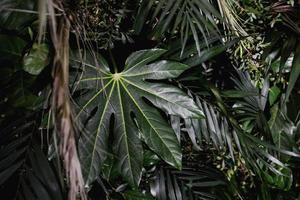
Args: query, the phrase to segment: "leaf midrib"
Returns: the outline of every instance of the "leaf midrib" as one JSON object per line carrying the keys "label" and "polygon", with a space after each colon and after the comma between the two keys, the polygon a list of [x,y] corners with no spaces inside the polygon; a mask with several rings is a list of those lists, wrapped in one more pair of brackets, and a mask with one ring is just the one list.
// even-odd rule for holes
{"label": "leaf midrib", "polygon": [[91,171],[92,165],[92,164],[94,161],[94,156],[96,148],[96,145],[95,144],[100,132],[100,128],[105,114],[106,114],[106,110],[109,103],[109,101],[111,97],[114,90],[115,84],[115,82],[113,82],[113,84],[109,94],[102,113],[99,124],[97,129],[97,133],[96,135],[94,144],[92,154],[91,161],[90,163],[88,176],[89,178],[90,173],[92,170]]}
{"label": "leaf midrib", "polygon": [[134,183],[134,179],[132,171],[132,167],[131,158],[129,151],[129,148],[127,140],[128,139],[126,126],[125,125],[125,119],[124,114],[122,101],[120,89],[119,82],[122,82],[118,80],[117,83],[118,97],[121,109],[121,117],[123,122],[122,124],[123,128],[123,132],[125,137],[126,148],[127,152],[130,171],[131,177],[132,182]]}
{"label": "leaf midrib", "polygon": [[150,94],[164,100],[165,101],[176,105],[180,107],[182,107],[188,110],[188,111],[193,113],[200,117],[202,117],[199,114],[194,112],[189,109],[189,107],[186,107],[178,104],[178,103],[170,101],[162,97],[157,95],[154,93],[152,93],[152,92],[141,87],[130,81],[126,79],[122,78],[122,80],[123,80],[130,84],[131,85],[135,86],[137,88]]}
{"label": "leaf midrib", "polygon": [[[151,60],[152,58],[157,56],[158,55],[154,54],[150,56],[145,59],[143,59],[139,62],[133,65],[132,67],[128,68],[126,66],[127,70],[125,71],[130,71],[140,65],[141,63],[146,62],[145,64],[147,64],[147,60]],[[157,50],[159,50],[158,48]]]}
{"label": "leaf midrib", "polygon": [[[124,75],[122,76],[127,77],[132,77],[145,75],[153,73],[153,71],[148,71],[148,72],[133,74],[134,73],[128,74],[124,73]],[[160,70],[155,72],[164,72],[179,71],[185,71],[183,70]]]}
{"label": "leaf midrib", "polygon": [[75,82],[78,83],[88,81],[98,80],[102,80],[103,78],[103,80],[107,79],[111,79],[111,76],[104,76],[100,77],[93,77],[81,79]]}
{"label": "leaf midrib", "polygon": [[174,157],[172,152],[168,147],[168,146],[161,137],[159,133],[157,132],[156,128],[154,128],[150,121],[149,121],[147,117],[144,113],[141,108],[136,101],[129,91],[123,83],[122,81],[119,82],[123,85],[122,86],[132,100],[140,112],[144,117],[150,126],[154,131],[160,139],[162,142],[167,148],[169,152],[172,156],[172,157],[175,162],[176,163],[177,163],[175,158]]}
{"label": "leaf midrib", "polygon": [[91,98],[90,99],[82,108],[78,113],[76,117],[76,119],[77,119],[83,110],[95,99],[98,95],[102,93],[102,90],[103,92],[106,88],[107,87],[110,85],[113,80],[113,79],[111,80],[100,90]]}
{"label": "leaf midrib", "polygon": [[70,59],[78,63],[84,64],[84,65],[94,69],[103,73],[107,75],[109,75],[111,74],[105,71],[99,67],[96,67],[90,64],[83,62],[79,60],[74,59]]}

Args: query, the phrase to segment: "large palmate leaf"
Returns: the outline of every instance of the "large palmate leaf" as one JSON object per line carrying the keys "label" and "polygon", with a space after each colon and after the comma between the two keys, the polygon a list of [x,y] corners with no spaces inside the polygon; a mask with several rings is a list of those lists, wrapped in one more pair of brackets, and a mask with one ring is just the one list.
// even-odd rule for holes
{"label": "large palmate leaf", "polygon": [[[79,110],[77,116],[83,124],[85,131],[81,137],[79,143],[79,148],[83,169],[87,184],[91,183],[100,174],[100,164],[105,160],[108,151],[109,137],[109,131],[113,132],[113,151],[116,156],[117,165],[122,176],[133,186],[137,186],[141,176],[142,168],[143,152],[141,140],[142,140],[167,163],[177,168],[181,168],[181,155],[179,143],[174,132],[160,113],[153,105],[170,115],[175,115],[185,118],[198,118],[202,116],[202,113],[192,99],[181,90],[165,83],[158,83],[157,80],[174,78],[180,75],[189,66],[176,62],[164,60],[153,62],[165,52],[165,50],[157,49],[134,52],[126,61],[124,71],[119,73],[111,73],[107,64],[102,58],[97,59],[99,63],[91,56],[86,56],[83,63],[79,61],[79,57],[74,56],[74,67],[81,67],[82,73],[75,83],[75,95],[79,96],[77,102],[79,106]],[[147,80],[156,80],[149,82]]]}

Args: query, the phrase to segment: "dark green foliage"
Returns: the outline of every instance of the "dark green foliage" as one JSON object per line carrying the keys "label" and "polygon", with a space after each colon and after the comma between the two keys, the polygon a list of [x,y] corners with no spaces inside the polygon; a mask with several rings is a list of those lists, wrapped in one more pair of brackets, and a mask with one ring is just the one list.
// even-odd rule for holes
{"label": "dark green foliage", "polygon": [[223,190],[227,184],[229,184],[223,174],[216,170],[199,165],[199,163],[195,163],[187,162],[185,166],[179,171],[173,169],[165,166],[161,166],[157,168],[153,174],[152,183],[150,183],[151,191],[152,195],[159,200],[168,199],[172,200],[181,199],[231,199],[227,192]]}
{"label": "dark green foliage", "polygon": [[[49,97],[54,93],[52,80],[55,49],[51,16],[60,19],[63,15],[70,26],[70,54],[68,58],[70,71],[70,93],[68,97],[73,106],[70,111],[76,134],[76,145],[79,155],[87,193],[90,199],[160,200],[219,199],[300,199],[300,181],[299,157],[300,133],[299,78],[300,70],[299,1],[231,0],[160,0],[102,0],[63,1],[62,10],[55,8],[54,13],[41,9],[36,1],[0,1],[0,194],[1,199],[23,199],[60,200],[68,198],[69,183],[59,154],[60,136],[56,129],[55,116],[51,110],[53,104]],[[48,20],[44,32],[38,33],[38,25],[43,15]],[[244,30],[235,30],[238,26]]]}
{"label": "dark green foliage", "polygon": [[201,50],[200,44],[202,36],[207,43],[207,36],[212,35],[218,35],[218,29],[216,21],[214,17],[218,19],[218,20],[222,20],[220,15],[218,11],[214,8],[210,1],[206,0],[196,1],[198,0],[181,0],[177,1],[167,0],[158,1],[152,0],[143,0],[138,11],[135,22],[134,27],[135,33],[139,34],[141,31],[143,26],[148,20],[148,14],[150,17],[150,23],[155,24],[151,33],[151,38],[161,40],[169,35],[178,35],[181,40],[182,49],[181,54],[183,53],[187,42],[189,37],[193,37],[197,50],[199,56],[201,56],[200,50]]}
{"label": "dark green foliage", "polygon": [[[113,150],[117,157],[117,163],[120,172],[123,176],[133,186],[137,186],[140,180],[143,156],[142,151],[142,144],[138,141],[141,139],[166,162],[177,168],[181,169],[181,154],[178,141],[173,131],[159,113],[145,102],[143,98],[145,98],[155,106],[161,109],[170,115],[176,115],[186,118],[198,118],[203,117],[202,113],[191,98],[175,87],[160,83],[150,83],[144,80],[158,80],[170,78],[174,78],[180,75],[189,66],[174,62],[165,60],[154,62],[159,57],[166,51],[161,49],[152,49],[135,52],[126,59],[124,71],[112,74],[109,70],[106,61],[101,58],[98,62],[100,64],[99,68],[94,66],[91,57],[86,58],[84,63],[80,63],[76,60],[74,60],[75,65],[83,67],[83,72],[79,79],[75,83],[76,91],[83,92],[77,102],[79,109],[77,117],[84,123],[85,132],[79,142],[79,149],[82,149],[82,161],[86,175],[87,184],[94,181],[99,173],[100,165],[105,159],[108,153],[109,133],[110,129],[109,125],[113,115],[114,121],[114,133]],[[73,59],[77,59],[76,54]],[[91,116],[94,111],[96,112]]]}

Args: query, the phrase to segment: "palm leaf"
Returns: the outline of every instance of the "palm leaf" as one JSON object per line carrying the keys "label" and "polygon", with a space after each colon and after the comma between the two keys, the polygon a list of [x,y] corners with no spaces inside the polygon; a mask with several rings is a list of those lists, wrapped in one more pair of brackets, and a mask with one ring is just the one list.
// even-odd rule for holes
{"label": "palm leaf", "polygon": [[[223,100],[222,95],[217,88],[211,85],[209,87],[212,95],[215,99],[214,101],[210,100],[208,101],[200,97],[197,93],[193,93],[193,97],[195,98],[198,105],[203,111],[205,115],[205,119],[184,119],[184,126],[190,137],[195,149],[201,150],[202,146],[200,141],[212,142],[215,148],[230,153],[233,161],[235,160],[234,154],[238,151],[246,162],[246,166],[261,179],[265,180],[274,186],[279,187],[275,181],[270,179],[270,176],[277,177],[276,180],[283,180],[289,182],[292,180],[290,168],[285,165],[281,158],[276,155],[279,153],[286,156],[299,157],[299,153],[292,148],[284,148],[274,145],[272,138],[272,133],[274,130],[274,124],[271,131],[266,117],[264,111],[269,90],[268,84],[266,81],[262,90],[260,91],[252,84],[247,74],[238,71],[239,78],[234,78],[238,95],[234,94],[235,103],[242,106],[230,108]],[[180,127],[175,123],[180,123],[175,121],[173,127]],[[227,98],[231,96],[229,93],[224,93]],[[281,127],[279,118],[277,125]],[[290,187],[288,184],[280,187]],[[244,124],[251,124],[250,128]],[[275,130],[274,134],[278,133]],[[293,129],[290,125],[288,127]],[[256,137],[258,134],[259,138]]]}
{"label": "palm leaf", "polygon": [[[140,6],[136,17],[134,29],[138,35],[141,31],[143,26],[147,20],[147,16],[151,14],[152,18],[150,19],[150,23],[155,25],[152,32],[152,37],[155,39],[160,39],[167,33],[173,34],[177,32],[180,34],[182,49],[181,53],[185,52],[184,51],[185,45],[190,34],[192,36],[195,42],[198,53],[200,57],[200,52],[201,51],[199,34],[207,41],[207,36],[212,35],[218,35],[218,29],[216,19],[222,20],[221,16],[217,10],[213,6],[210,1],[206,0],[178,0],[180,1],[167,0],[159,1],[159,2],[152,0],[143,0]],[[151,13],[151,8],[154,10]]]}
{"label": "palm leaf", "polygon": [[[2,128],[3,131],[0,138],[1,140],[0,147],[0,176],[1,194],[9,195],[6,197],[8,198],[29,200],[34,199],[50,199],[48,200],[56,199],[61,200],[65,198],[60,183],[55,174],[55,172],[44,154],[32,138],[33,133],[36,131],[36,125],[33,121],[25,122],[33,116],[26,116],[26,117],[9,124],[8,126]],[[5,193],[3,192],[8,187],[13,193],[13,197],[9,196],[11,192]],[[18,125],[18,129],[14,128]]]}
{"label": "palm leaf", "polygon": [[[263,85],[263,87],[260,92],[251,82],[248,73],[237,71],[240,79],[234,79],[237,91],[243,92],[246,94],[254,93],[256,95],[246,95],[238,100],[238,104],[243,105],[236,108],[234,108],[241,122],[251,124],[250,128],[246,126],[240,126],[232,117],[230,121],[236,131],[240,142],[242,155],[251,169],[261,178],[273,185],[279,188],[285,187],[289,188],[292,180],[291,171],[289,167],[285,165],[281,157],[276,154],[281,153],[286,156],[299,157],[299,152],[292,146],[296,144],[289,143],[291,148],[283,148],[282,146],[278,146],[278,136],[274,136],[285,127],[285,131],[292,133],[295,129],[290,124],[289,120],[279,120],[283,117],[282,113],[277,116],[273,116],[273,119],[268,123],[267,118],[264,113],[265,108],[269,91],[269,85],[266,78]],[[274,127],[283,127],[276,131]],[[288,183],[287,185],[282,185],[282,181]],[[275,180],[279,181],[281,185],[279,185]],[[257,134],[260,138],[253,136]],[[291,138],[290,136],[285,139]]]}
{"label": "palm leaf", "polygon": [[[161,200],[176,200],[191,199],[189,200],[198,199],[205,199],[209,200],[216,199],[229,199],[226,196],[226,191],[229,183],[223,174],[216,170],[212,168],[206,167],[196,162],[186,162],[181,171],[176,170],[164,165],[158,166],[157,167],[150,179],[151,181],[150,187],[151,189],[151,193],[156,199]],[[222,196],[220,195],[222,192]]]}
{"label": "palm leaf", "polygon": [[228,27],[229,28],[229,32],[232,32],[237,36],[245,37],[249,35],[247,33],[244,29],[242,23],[244,23],[243,19],[239,17],[237,8],[241,9],[238,7],[240,6],[238,1],[230,0],[218,0],[218,6],[221,14],[224,18],[226,23],[224,23],[224,27]]}
{"label": "palm leaf", "polygon": [[41,151],[38,146],[34,145],[29,151],[28,159],[30,160],[30,164],[25,164],[25,168],[23,173],[21,175],[20,182],[20,186],[17,192],[17,199],[42,199],[49,200],[56,199],[60,200],[64,199],[64,195],[63,195],[60,183],[57,179],[55,175],[55,171],[51,167],[46,157]]}
{"label": "palm leaf", "polygon": [[199,42],[199,46],[201,49],[201,55],[197,55],[197,48],[194,43],[190,40],[187,41],[184,53],[181,52],[181,44],[180,40],[175,40],[177,41],[172,42],[168,45],[165,47],[169,50],[168,51],[164,56],[165,58],[178,61],[185,64],[190,66],[191,67],[195,67],[207,62],[213,58],[223,53],[228,49],[230,48],[240,40],[236,38],[234,38],[230,41],[225,43],[220,42],[218,37],[216,36],[211,36],[206,39],[206,42],[201,36],[201,41]]}

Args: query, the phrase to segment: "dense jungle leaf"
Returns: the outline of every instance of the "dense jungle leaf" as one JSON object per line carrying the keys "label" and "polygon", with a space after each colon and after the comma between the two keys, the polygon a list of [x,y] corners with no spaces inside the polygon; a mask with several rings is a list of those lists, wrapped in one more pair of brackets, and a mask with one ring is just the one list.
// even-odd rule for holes
{"label": "dense jungle leaf", "polygon": [[[0,199],[57,200],[67,199],[70,181],[67,176],[68,166],[64,166],[58,151],[61,147],[61,131],[57,131],[57,115],[49,95],[62,96],[54,87],[53,79],[64,77],[66,85],[70,82],[71,95],[64,98],[72,104],[57,109],[67,111],[68,119],[76,137],[75,148],[79,151],[81,163],[71,166],[83,171],[88,199],[171,199],[260,199],[265,200],[300,199],[299,146],[300,142],[299,81],[300,68],[299,27],[299,16],[300,1],[212,0],[86,0],[81,1],[29,0],[1,0],[0,8]],[[67,71],[51,73],[54,67],[60,70],[60,56],[64,57],[63,63],[70,64],[70,78]],[[62,43],[56,41],[66,31],[70,37]],[[69,199],[80,199],[75,189]],[[100,55],[111,56],[108,62]],[[58,52],[65,55],[54,56]],[[80,47],[84,51],[76,51]]]}
{"label": "dense jungle leaf", "polygon": [[177,169],[172,169],[167,166],[161,166],[157,167],[151,178],[151,182],[150,186],[151,190],[151,194],[158,200],[177,200],[192,199],[190,200],[199,199],[205,199],[209,200],[216,199],[228,199],[227,192],[230,192],[224,190],[224,186],[230,184],[225,178],[223,174],[220,173],[214,169],[208,167],[202,166],[198,163],[192,163],[188,162],[181,171],[175,170]]}

